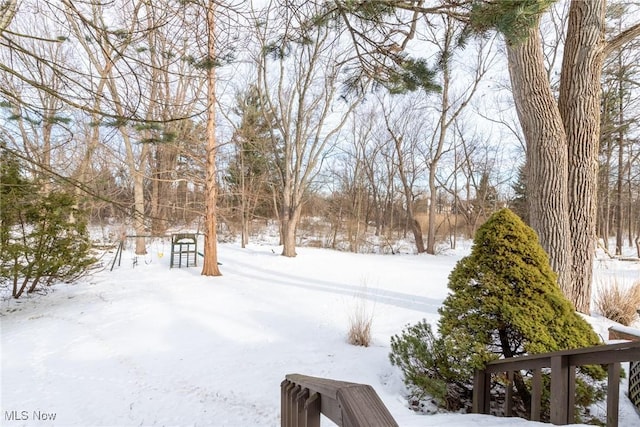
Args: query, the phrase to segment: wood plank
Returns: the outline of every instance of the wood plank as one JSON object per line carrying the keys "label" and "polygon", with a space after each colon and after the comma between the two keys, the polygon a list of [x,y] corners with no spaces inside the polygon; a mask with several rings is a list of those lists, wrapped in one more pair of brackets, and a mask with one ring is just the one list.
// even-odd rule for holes
{"label": "wood plank", "polygon": [[550,422],[557,425],[565,425],[569,423],[568,410],[569,368],[567,356],[557,355],[551,359],[551,365],[550,406]]}
{"label": "wood plank", "polygon": [[370,385],[360,385],[340,389],[338,392],[338,400],[343,412],[343,426],[348,427],[365,427],[369,426],[388,427],[398,427],[398,425],[391,415],[388,410],[375,391]]}
{"label": "wood plank", "polygon": [[[584,364],[599,364],[593,360],[607,360],[601,358],[610,358],[615,359],[603,364],[613,363],[614,361],[623,362],[634,360],[640,356],[640,341],[634,341],[621,343],[588,347],[540,354],[521,356],[495,360],[488,363],[486,369],[489,372],[505,372],[509,370],[533,369],[541,367],[550,367],[550,358],[558,356],[565,356],[570,355],[572,358],[570,363],[575,366],[580,366]],[[599,353],[610,353],[597,359],[590,356]],[[508,365],[513,364],[513,366],[505,367],[506,366],[498,367],[500,365]],[[521,363],[528,361],[532,362],[528,364]],[[587,363],[582,362],[587,359]]]}
{"label": "wood plank", "polygon": [[319,393],[323,396],[327,396],[335,400],[337,397],[337,393],[338,389],[352,385],[358,385],[350,382],[332,380],[330,379],[315,377],[298,374],[288,374],[285,378],[292,382]]}
{"label": "wood plank", "polygon": [[291,383],[286,379],[281,382],[281,427],[289,427],[288,421],[286,415],[288,413],[287,408],[287,394],[286,389]]}
{"label": "wood plank", "polygon": [[485,398],[484,393],[485,388],[484,385],[485,375],[484,371],[476,369],[474,372],[474,383],[473,387],[472,408],[472,412],[475,413],[484,414],[484,402]]}
{"label": "wood plank", "polygon": [[305,427],[307,423],[306,418],[305,403],[310,394],[309,389],[303,388],[299,393],[294,396],[295,400],[295,425],[298,427]]}
{"label": "wood plank", "polygon": [[603,364],[607,365],[613,363],[617,363],[626,362],[634,360],[640,360],[640,342],[635,342],[636,346],[628,346],[624,348],[619,348],[611,349],[608,351],[593,353],[581,353],[570,356],[570,363],[576,366],[579,366],[593,364]]}
{"label": "wood plank", "polygon": [[619,363],[608,364],[608,374],[607,397],[607,421],[606,423],[607,427],[618,427],[619,399],[620,375],[621,368]]}
{"label": "wood plank", "polygon": [[293,388],[289,389],[288,398],[289,403],[288,412],[288,416],[289,422],[291,427],[297,427],[297,417],[295,401],[295,397],[301,390],[300,385],[294,384]]}
{"label": "wood plank", "polygon": [[571,365],[569,361],[568,376],[568,380],[567,403],[567,415],[569,423],[575,423],[575,417],[576,413],[575,408],[576,386],[576,366]]}
{"label": "wood plank", "polygon": [[541,413],[542,407],[541,408],[542,392],[542,373],[540,369],[534,369],[532,373],[532,377],[531,408],[531,421],[540,421],[541,417]]}
{"label": "wood plank", "polygon": [[506,376],[505,395],[504,409],[504,413],[506,417],[511,417],[513,414],[513,389],[514,371],[509,371]]}
{"label": "wood plank", "polygon": [[339,426],[343,424],[342,417],[342,410],[338,401],[329,397],[325,395],[321,395],[320,403],[321,409],[321,413],[331,420],[333,422]]}
{"label": "wood plank", "polygon": [[313,392],[305,402],[304,407],[305,408],[306,426],[304,427],[320,427],[321,411],[321,398],[320,394]]}

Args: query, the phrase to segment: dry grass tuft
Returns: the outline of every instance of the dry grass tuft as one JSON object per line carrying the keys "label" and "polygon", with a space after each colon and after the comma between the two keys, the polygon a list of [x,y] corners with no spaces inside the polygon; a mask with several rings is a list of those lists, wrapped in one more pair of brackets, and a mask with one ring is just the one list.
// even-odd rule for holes
{"label": "dry grass tuft", "polygon": [[595,301],[595,307],[598,312],[605,317],[618,323],[628,326],[638,319],[638,315],[637,310],[640,309],[640,281],[629,287],[621,286],[615,278],[609,283],[600,284],[597,297]]}
{"label": "dry grass tuft", "polygon": [[369,306],[366,289],[367,289],[365,284],[362,291],[354,296],[354,304],[350,311],[348,320],[349,324],[348,335],[347,337],[348,343],[357,346],[368,347],[371,343],[371,330],[373,319],[373,309]]}

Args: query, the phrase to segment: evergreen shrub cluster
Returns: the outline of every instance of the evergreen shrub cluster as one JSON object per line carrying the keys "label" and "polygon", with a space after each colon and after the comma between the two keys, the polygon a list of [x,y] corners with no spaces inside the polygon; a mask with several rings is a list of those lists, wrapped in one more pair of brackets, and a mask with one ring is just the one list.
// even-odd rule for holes
{"label": "evergreen shrub cluster", "polygon": [[3,149],[0,173],[2,208],[0,212],[0,283],[11,288],[12,296],[17,299],[25,292],[32,293],[42,286],[48,286],[58,281],[70,282],[81,277],[95,261],[90,252],[91,246],[84,216],[78,211],[75,198],[70,194],[63,191],[50,191],[45,194],[39,191],[39,186],[23,176],[20,163]]}
{"label": "evergreen shrub cluster", "polygon": [[[403,371],[405,382],[416,401],[429,395],[441,407],[449,410],[470,409],[474,370],[496,359],[597,345],[601,342],[590,325],[576,313],[571,303],[564,297],[556,283],[556,277],[534,231],[523,223],[521,219],[507,208],[494,213],[477,232],[470,255],[460,260],[450,275],[448,286],[451,291],[439,311],[440,317],[437,335],[426,321],[408,327],[392,338],[390,360]],[[584,367],[578,375],[578,391],[577,404],[582,407],[581,414],[587,413],[585,408],[596,400],[602,398],[602,385],[597,382],[605,376],[604,370],[599,367]],[[520,415],[528,415],[530,400],[530,372],[517,372],[514,381]],[[500,393],[500,384],[495,383],[493,393]]]}

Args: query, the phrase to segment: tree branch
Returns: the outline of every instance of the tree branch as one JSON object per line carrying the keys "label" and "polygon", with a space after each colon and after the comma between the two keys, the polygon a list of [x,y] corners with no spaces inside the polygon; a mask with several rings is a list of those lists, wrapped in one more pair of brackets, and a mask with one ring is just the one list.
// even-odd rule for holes
{"label": "tree branch", "polygon": [[607,41],[606,45],[604,49],[604,54],[607,58],[612,52],[621,47],[626,43],[640,36],[640,23],[637,23],[619,34],[611,39]]}
{"label": "tree branch", "polygon": [[0,33],[1,35],[8,26],[12,20],[17,10],[17,0],[8,0],[0,3]]}

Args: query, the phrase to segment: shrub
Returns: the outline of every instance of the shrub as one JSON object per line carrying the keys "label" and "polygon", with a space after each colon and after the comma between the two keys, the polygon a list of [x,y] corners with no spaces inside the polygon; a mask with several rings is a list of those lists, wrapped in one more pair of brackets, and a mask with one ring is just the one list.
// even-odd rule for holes
{"label": "shrub", "polygon": [[595,302],[595,308],[602,316],[619,323],[628,326],[639,318],[636,310],[640,309],[640,282],[636,283],[630,287],[622,287],[615,278],[613,281],[607,284],[601,283],[598,288],[598,293]]}
{"label": "shrub", "polygon": [[448,361],[448,350],[445,346],[445,341],[437,338],[434,334],[430,324],[424,320],[414,325],[407,325],[400,335],[396,335],[391,338],[391,349],[390,360],[392,364],[399,367],[404,374],[404,382],[409,386],[411,397],[415,399],[414,404],[427,397],[433,398],[438,406],[450,410],[456,410],[460,408],[467,391],[466,384],[459,384],[451,374],[451,370]]}
{"label": "shrub", "polygon": [[[2,173],[2,189],[3,207],[0,216],[2,231],[0,238],[0,281],[12,287],[12,297],[19,298],[24,292],[33,293],[39,286],[48,286],[57,281],[72,281],[80,277],[96,261],[90,254],[91,247],[84,219],[77,209],[74,197],[64,192],[53,192],[43,195],[34,190],[35,186],[20,176],[19,169],[16,163],[8,162]],[[3,185],[9,183],[13,185]]]}
{"label": "shrub", "polygon": [[[90,243],[85,225],[76,209],[73,197],[64,193],[52,193],[48,195],[35,198],[29,206],[24,206],[17,213],[18,223],[13,227],[0,254],[1,264],[0,276],[9,281],[12,287],[12,296],[18,299],[24,292],[33,293],[39,285],[48,286],[57,281],[73,281],[81,277],[95,260],[90,254]],[[70,214],[74,214],[74,221],[70,220]]]}
{"label": "shrub", "polygon": [[[454,392],[454,396],[436,396],[450,410],[452,400],[463,399],[460,405],[469,409],[474,369],[483,368],[487,362],[496,359],[596,345],[600,340],[586,321],[576,314],[571,304],[562,294],[556,283],[556,276],[549,266],[548,257],[539,244],[536,233],[507,208],[495,213],[477,232],[470,255],[460,260],[450,275],[448,287],[451,291],[439,311],[441,316],[438,326],[439,337],[435,338],[422,328],[407,328],[400,337],[392,339],[391,361],[402,369],[407,384],[428,394],[442,390],[442,381],[448,385],[446,393]],[[514,382],[516,391],[525,408],[529,408],[530,392],[526,374],[517,373]],[[582,373],[601,380],[605,374],[601,367],[586,367]],[[588,398],[579,403],[585,406],[594,400]],[[596,398],[595,389],[586,395]],[[423,355],[425,351],[432,353],[428,358]],[[412,355],[413,349],[420,349]]]}

